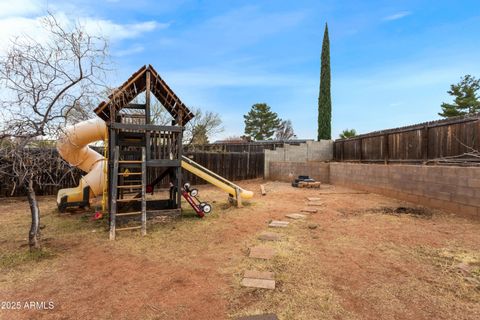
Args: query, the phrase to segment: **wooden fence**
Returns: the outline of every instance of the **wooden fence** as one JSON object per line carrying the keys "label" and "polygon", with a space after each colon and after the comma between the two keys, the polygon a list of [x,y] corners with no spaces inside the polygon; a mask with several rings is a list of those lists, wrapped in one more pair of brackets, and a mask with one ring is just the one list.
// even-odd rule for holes
{"label": "wooden fence", "polygon": [[[242,152],[216,153],[210,152],[188,152],[184,155],[203,166],[221,176],[229,180],[234,181],[259,178],[263,178],[264,170],[264,154],[258,152],[254,153]],[[188,181],[193,184],[200,184],[205,183],[202,179],[184,170],[184,181]]]}
{"label": "wooden fence", "polygon": [[[184,155],[189,157],[193,160],[201,165],[230,180],[235,181],[247,179],[251,179],[263,177],[264,169],[264,153],[260,152],[253,153],[243,152],[185,152]],[[55,195],[59,189],[73,187],[78,185],[80,179],[85,173],[78,169],[71,167],[60,158],[55,148],[47,149],[35,149],[35,152],[40,152],[45,153],[41,158],[46,159],[51,158],[51,161],[46,161],[49,165],[44,174],[36,178],[37,182],[35,187],[38,195]],[[0,175],[0,197],[16,196],[20,196],[24,195],[24,190],[20,188],[15,188],[13,184],[6,175]],[[188,172],[184,171],[183,180],[195,184],[202,184],[206,182]],[[154,172],[152,172],[152,176],[147,178],[149,182],[155,179]],[[169,184],[166,178],[161,185],[166,186]],[[103,153],[103,148],[97,148],[97,151]]]}
{"label": "wooden fence", "polygon": [[352,138],[336,140],[334,144],[334,160],[339,161],[382,163],[434,163],[472,165],[480,165],[480,113],[472,116],[452,118],[405,127],[369,133]]}
{"label": "wooden fence", "polygon": [[307,141],[302,139],[292,139],[294,140],[276,141],[266,141],[244,142],[240,143],[236,142],[226,142],[214,143],[202,145],[193,145],[187,148],[186,147],[184,152],[192,151],[193,152],[197,151],[214,152],[228,152],[226,153],[236,152],[263,153],[265,149],[270,150],[274,150],[279,147],[283,147],[285,144],[294,145],[298,145]]}

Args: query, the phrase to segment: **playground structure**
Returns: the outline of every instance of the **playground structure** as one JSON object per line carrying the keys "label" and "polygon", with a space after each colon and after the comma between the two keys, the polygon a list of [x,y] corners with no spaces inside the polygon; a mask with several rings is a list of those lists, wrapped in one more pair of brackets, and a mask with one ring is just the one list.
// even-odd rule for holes
{"label": "playground structure", "polygon": [[[78,187],[59,190],[57,197],[57,204],[60,211],[64,211],[67,207],[88,206],[93,198],[103,195],[110,219],[110,238],[115,239],[116,231],[139,229],[145,234],[147,217],[159,215],[177,216],[181,214],[181,202],[182,192],[189,193],[183,188],[182,169],[187,170],[227,192],[240,206],[242,198],[247,199],[252,197],[253,193],[243,189],[228,180],[221,177],[182,155],[182,138],[183,128],[194,116],[190,111],[168,86],[150,64],[141,68],[109,96],[109,100],[101,102],[94,111],[99,118],[85,121],[67,128],[59,138],[57,147],[61,156],[72,165],[89,173],[81,179]],[[160,126],[151,123],[151,93],[163,105],[173,118],[171,126]],[[154,188],[167,178],[170,186],[168,194],[159,194],[159,198],[147,198],[147,193],[153,193]],[[141,222],[139,226],[117,227],[117,217],[135,217]],[[105,157],[88,147],[88,143],[104,140],[106,150]],[[145,96],[145,104],[132,103],[133,99],[144,92]],[[187,200],[201,217],[207,211],[198,212],[198,208],[209,208]]]}

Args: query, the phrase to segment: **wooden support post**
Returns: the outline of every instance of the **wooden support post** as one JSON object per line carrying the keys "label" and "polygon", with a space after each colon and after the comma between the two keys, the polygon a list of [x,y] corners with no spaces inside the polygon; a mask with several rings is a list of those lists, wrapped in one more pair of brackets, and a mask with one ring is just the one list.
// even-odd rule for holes
{"label": "wooden support post", "polygon": [[147,212],[146,203],[146,186],[147,182],[146,177],[146,161],[145,148],[142,148],[142,169],[141,167],[142,173],[142,185],[141,190],[142,194],[141,211],[142,209],[141,218],[141,233],[142,235],[146,235],[146,229],[147,219],[146,210]]}
{"label": "wooden support post", "polygon": [[[151,113],[150,109],[151,101],[151,75],[150,71],[146,71],[146,80],[145,101],[145,124],[150,126],[151,122]],[[146,157],[147,161],[151,159],[151,146],[150,131],[147,131],[145,135],[146,153],[147,151]]]}
{"label": "wooden support post", "polygon": [[[182,110],[179,110],[176,121],[178,125],[182,127],[182,129],[179,133],[177,137],[177,141],[174,148],[178,148],[177,149],[178,158],[181,164],[182,159],[183,149],[182,140],[183,142],[183,115],[181,111]],[[176,169],[177,185],[177,208],[181,209],[181,201],[182,197],[181,193],[182,183],[182,172],[181,165]]]}
{"label": "wooden support post", "polygon": [[260,186],[261,190],[261,192],[263,196],[267,194],[266,193],[265,185],[261,184]]}
{"label": "wooden support post", "polygon": [[110,210],[110,240],[115,240],[116,226],[116,222],[117,200],[118,169],[119,153],[119,146],[116,146],[115,149],[113,167],[112,177],[110,187],[111,187]]}
{"label": "wooden support post", "polygon": [[237,208],[242,208],[243,206],[242,204],[241,191],[239,187],[236,187],[236,204]]}

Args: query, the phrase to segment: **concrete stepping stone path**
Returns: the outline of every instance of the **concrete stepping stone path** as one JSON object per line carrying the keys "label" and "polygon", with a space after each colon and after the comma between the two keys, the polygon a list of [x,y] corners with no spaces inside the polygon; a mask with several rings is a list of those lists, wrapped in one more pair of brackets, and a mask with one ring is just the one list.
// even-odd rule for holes
{"label": "concrete stepping stone path", "polygon": [[322,206],[325,204],[322,202],[309,202],[308,201],[307,206]]}
{"label": "concrete stepping stone path", "polygon": [[306,215],[302,214],[294,213],[292,214],[287,214],[286,217],[288,217],[288,218],[296,220],[301,219],[305,219],[306,217]]}
{"label": "concrete stepping stone path", "polygon": [[275,288],[275,281],[273,280],[258,279],[248,278],[243,278],[241,285],[245,287],[249,287],[256,288],[274,290]]}
{"label": "concrete stepping stone path", "polygon": [[258,238],[261,240],[272,241],[278,241],[282,239],[282,235],[277,233],[269,232],[262,232],[264,233],[260,234]]}
{"label": "concrete stepping stone path", "polygon": [[240,317],[236,318],[236,320],[279,320],[279,318],[275,315],[277,314],[269,313],[271,314],[266,314],[252,315]]}
{"label": "concrete stepping stone path", "polygon": [[318,211],[318,209],[310,208],[303,208],[305,209],[301,209],[300,211],[306,213],[317,213]]}
{"label": "concrete stepping stone path", "polygon": [[289,222],[286,221],[274,220],[270,222],[269,227],[278,228],[284,228],[288,226]]}
{"label": "concrete stepping stone path", "polygon": [[256,246],[258,247],[254,247],[250,248],[249,255],[249,257],[254,258],[263,259],[268,260],[274,257],[276,253],[274,249],[266,247]]}
{"label": "concrete stepping stone path", "polygon": [[275,289],[275,285],[274,274],[271,272],[264,272],[252,270],[248,270],[244,272],[244,277],[241,283],[242,286],[247,287],[259,288],[264,289],[268,289],[272,290]]}
{"label": "concrete stepping stone path", "polygon": [[244,274],[244,278],[260,279],[269,280],[274,280],[274,273],[272,272],[265,271],[247,270]]}

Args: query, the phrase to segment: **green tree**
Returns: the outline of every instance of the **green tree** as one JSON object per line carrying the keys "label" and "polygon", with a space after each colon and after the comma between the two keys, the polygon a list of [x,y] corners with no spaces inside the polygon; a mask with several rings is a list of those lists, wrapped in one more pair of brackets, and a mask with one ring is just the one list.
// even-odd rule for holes
{"label": "green tree", "polygon": [[339,136],[340,136],[341,139],[347,139],[353,137],[355,137],[357,134],[355,129],[346,129],[342,131]]}
{"label": "green tree", "polygon": [[441,104],[442,111],[439,115],[446,118],[476,113],[480,111],[480,102],[479,98],[478,93],[480,89],[480,80],[470,75],[465,75],[458,84],[452,84],[451,88],[448,92],[451,96],[455,97],[453,104],[443,103]]}
{"label": "green tree", "polygon": [[328,30],[328,26],[326,23],[324,34],[321,57],[321,71],[318,104],[318,140],[325,139],[327,140],[331,139],[331,91],[331,82],[330,59],[329,39]]}
{"label": "green tree", "polygon": [[269,106],[264,103],[258,103],[253,105],[250,111],[244,116],[245,128],[245,134],[250,136],[257,140],[265,140],[271,138],[280,125],[281,121],[278,117],[277,113],[271,111]]}

